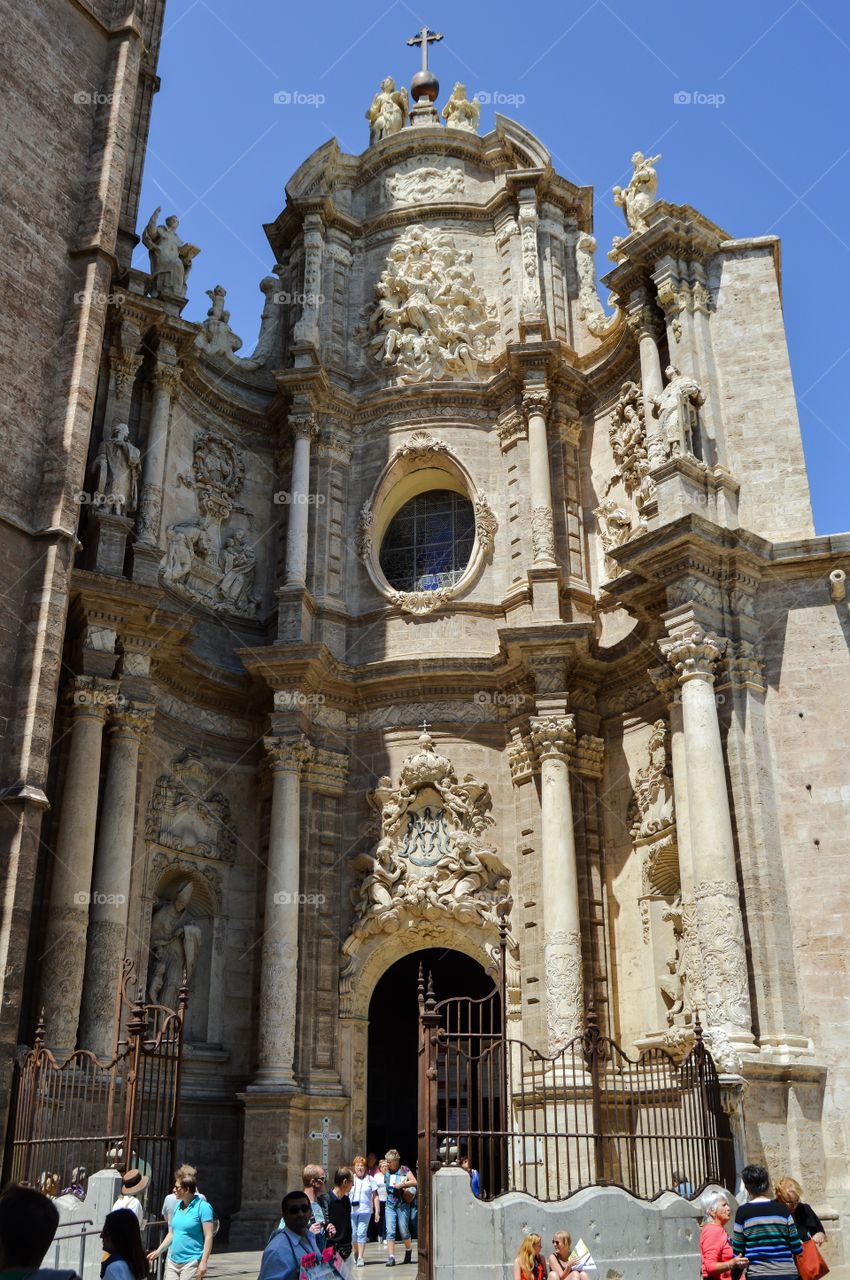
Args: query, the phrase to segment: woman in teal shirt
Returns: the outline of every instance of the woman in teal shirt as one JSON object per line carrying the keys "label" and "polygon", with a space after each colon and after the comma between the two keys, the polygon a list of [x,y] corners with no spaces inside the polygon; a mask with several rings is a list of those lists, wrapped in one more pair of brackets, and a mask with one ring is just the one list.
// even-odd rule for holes
{"label": "woman in teal shirt", "polygon": [[165,1280],[204,1280],[212,1247],[214,1231],[214,1212],[212,1206],[198,1194],[195,1179],[185,1176],[179,1183],[179,1198],[172,1217],[170,1230],[159,1246],[148,1254],[149,1261],[153,1261],[167,1249]]}

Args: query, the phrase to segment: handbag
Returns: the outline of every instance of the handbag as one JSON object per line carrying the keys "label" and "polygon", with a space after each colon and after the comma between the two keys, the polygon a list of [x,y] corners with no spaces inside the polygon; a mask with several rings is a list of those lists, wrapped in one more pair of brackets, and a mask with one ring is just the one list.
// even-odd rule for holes
{"label": "handbag", "polygon": [[818,1280],[828,1274],[830,1270],[813,1239],[806,1239],[802,1245],[802,1251],[795,1259],[799,1275],[802,1280]]}
{"label": "handbag", "polygon": [[[407,1187],[402,1190],[402,1194],[404,1202],[409,1205],[412,1204],[416,1196],[416,1187]],[[817,1280],[816,1276],[813,1280]]]}

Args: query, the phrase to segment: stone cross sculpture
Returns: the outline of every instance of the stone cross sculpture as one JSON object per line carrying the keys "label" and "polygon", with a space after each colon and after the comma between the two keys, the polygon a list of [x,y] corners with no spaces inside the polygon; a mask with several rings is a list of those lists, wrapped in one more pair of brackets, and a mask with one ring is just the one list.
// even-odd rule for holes
{"label": "stone cross sculpture", "polygon": [[327,1115],[322,1117],[321,1123],[322,1127],[320,1131],[314,1130],[310,1132],[308,1136],[312,1140],[320,1140],[322,1143],[322,1154],[321,1163],[323,1168],[327,1171],[329,1158],[329,1142],[332,1140],[341,1142],[343,1135],[340,1131],[330,1132],[330,1119]]}
{"label": "stone cross sculpture", "polygon": [[400,90],[396,90],[393,77],[386,77],[382,82],[379,90],[366,114],[370,127],[370,146],[402,130],[407,118],[409,106],[407,90],[403,85]]}
{"label": "stone cross sculpture", "polygon": [[644,214],[657,200],[658,181],[655,166],[661,159],[661,155],[646,157],[638,150],[631,157],[634,173],[625,189],[618,186],[613,187],[614,202],[622,207],[626,221],[630,231],[642,232],[648,229]]}
{"label": "stone cross sculpture", "polygon": [[162,208],[157,206],[142,234],[142,241],[150,256],[151,283],[150,292],[153,297],[171,296],[179,298],[186,298],[186,284],[194,257],[200,252],[199,248],[181,240],[176,232],[180,222],[175,214],[168,216],[163,225],[157,225],[157,220]]}
{"label": "stone cross sculpture", "polygon": [[115,423],[99,445],[93,464],[96,498],[109,510],[125,515],[136,510],[138,502],[139,477],[141,468],[141,453],[129,440],[129,426],[125,423]]}

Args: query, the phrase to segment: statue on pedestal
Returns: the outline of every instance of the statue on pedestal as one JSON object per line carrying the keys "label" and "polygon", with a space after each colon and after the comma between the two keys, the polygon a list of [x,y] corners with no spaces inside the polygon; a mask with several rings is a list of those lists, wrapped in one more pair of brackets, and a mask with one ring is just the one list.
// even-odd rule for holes
{"label": "statue on pedestal", "polygon": [[254,611],[260,602],[250,595],[256,568],[256,553],[248,541],[245,530],[240,529],[231,535],[225,543],[219,557],[219,565],[225,573],[216,588],[223,607],[228,606],[238,612]]}
{"label": "statue on pedestal", "polygon": [[657,199],[658,181],[655,166],[661,159],[661,155],[646,157],[638,150],[631,156],[634,172],[626,188],[615,186],[613,190],[614,202],[622,207],[626,221],[630,231],[644,232],[648,229],[644,215]]}
{"label": "statue on pedestal", "polygon": [[199,248],[181,240],[177,234],[179,221],[176,215],[171,215],[166,218],[164,225],[157,225],[157,220],[162,208],[157,206],[142,234],[142,241],[150,256],[151,281],[150,290],[151,296],[158,297],[169,295],[184,299],[186,295],[186,283],[194,257],[200,252]]}
{"label": "statue on pedestal", "polygon": [[195,346],[210,356],[220,356],[231,360],[242,346],[242,340],[232,330],[229,325],[230,312],[224,309],[226,290],[220,285],[216,285],[213,289],[205,291],[212,304],[202,325],[201,331],[195,341]]}
{"label": "statue on pedestal", "polygon": [[408,114],[409,104],[407,91],[404,86],[397,91],[392,77],[387,77],[382,81],[380,90],[375,96],[366,116],[370,126],[370,146],[400,131],[404,127]]}
{"label": "statue on pedestal", "polygon": [[196,968],[202,931],[185,916],[193,894],[193,884],[187,880],[180,888],[174,899],[161,902],[154,910],[151,921],[150,939],[151,968],[148,989],[149,1001],[173,1010],[177,1008],[179,990],[185,978],[188,987]]}
{"label": "statue on pedestal", "polygon": [[137,510],[141,457],[140,452],[129,440],[129,426],[125,423],[116,423],[110,428],[98,448],[94,461],[95,501],[105,509],[123,515]]}
{"label": "statue on pedestal", "polygon": [[659,423],[659,433],[668,448],[674,453],[687,452],[698,458],[702,457],[702,449],[699,422],[699,408],[705,403],[705,396],[699,384],[692,377],[682,374],[678,367],[672,364],[664,370],[668,383],[659,395],[653,398],[653,413]]}

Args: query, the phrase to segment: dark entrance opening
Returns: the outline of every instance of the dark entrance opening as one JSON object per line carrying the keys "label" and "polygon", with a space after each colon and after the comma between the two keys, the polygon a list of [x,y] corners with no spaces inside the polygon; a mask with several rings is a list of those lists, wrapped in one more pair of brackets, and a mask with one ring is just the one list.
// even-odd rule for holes
{"label": "dark entrance opening", "polygon": [[379,980],[372,995],[369,1012],[367,1098],[367,1149],[382,1157],[389,1148],[398,1148],[403,1163],[414,1169],[417,1158],[418,1023],[417,980],[420,962],[426,975],[431,972],[436,1001],[461,996],[479,999],[490,994],[494,988],[493,980],[479,963],[462,952],[442,949],[426,949],[408,955],[396,962]]}

